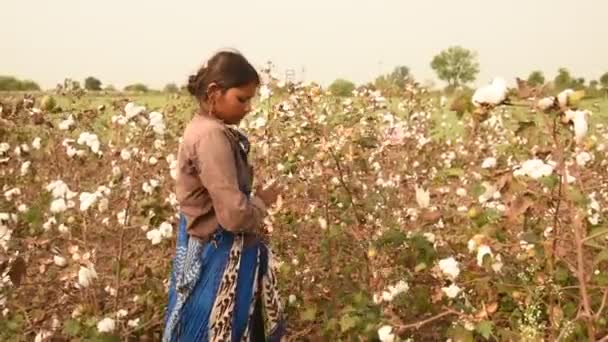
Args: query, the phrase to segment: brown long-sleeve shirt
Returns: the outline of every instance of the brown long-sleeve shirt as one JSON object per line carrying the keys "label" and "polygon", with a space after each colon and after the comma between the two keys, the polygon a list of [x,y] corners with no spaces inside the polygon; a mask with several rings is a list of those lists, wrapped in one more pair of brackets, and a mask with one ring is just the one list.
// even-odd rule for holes
{"label": "brown long-sleeve shirt", "polygon": [[239,143],[238,136],[221,121],[208,116],[196,115],[185,129],[182,142],[179,147],[176,187],[176,197],[187,220],[188,234],[203,239],[207,238],[221,225],[224,229],[235,232],[256,232],[262,225],[267,208],[259,197],[250,198],[240,189],[251,189],[253,178],[253,172]]}

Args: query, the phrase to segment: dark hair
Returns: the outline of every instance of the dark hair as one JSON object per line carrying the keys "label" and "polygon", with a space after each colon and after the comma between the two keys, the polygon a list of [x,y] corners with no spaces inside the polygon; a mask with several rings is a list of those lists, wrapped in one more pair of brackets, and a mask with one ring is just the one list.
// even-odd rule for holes
{"label": "dark hair", "polygon": [[207,88],[211,83],[215,83],[224,90],[236,87],[241,87],[253,83],[260,84],[260,77],[256,70],[243,55],[235,51],[220,51],[210,58],[207,63],[200,68],[196,74],[189,77],[187,88],[190,94],[200,101],[207,101]]}

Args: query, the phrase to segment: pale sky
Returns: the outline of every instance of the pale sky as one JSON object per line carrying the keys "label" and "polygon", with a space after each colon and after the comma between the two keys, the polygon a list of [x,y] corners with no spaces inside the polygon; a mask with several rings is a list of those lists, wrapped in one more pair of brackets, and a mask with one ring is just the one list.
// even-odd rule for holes
{"label": "pale sky", "polygon": [[231,1],[175,0],[168,1],[148,0],[0,0],[2,15],[0,19],[0,74],[35,80],[45,88],[53,87],[67,76],[81,81],[89,75],[96,76],[104,83],[119,87],[139,81],[159,89],[169,82],[183,83],[213,51],[225,47],[237,48],[258,66],[272,59],[281,75],[286,68],[294,68],[298,77],[303,66],[306,70],[305,78],[326,84],[339,76],[359,83],[371,80],[381,71],[387,72],[397,65],[407,65],[419,82],[436,78],[429,64],[434,55],[448,46],[458,44],[477,52],[481,68],[477,83],[485,83],[495,76],[506,77],[511,83],[516,76],[526,77],[531,70],[539,69],[552,79],[560,66],[566,67],[576,76],[595,79],[608,70],[608,25],[605,21],[608,5],[607,0],[416,0],[303,0],[235,0]]}

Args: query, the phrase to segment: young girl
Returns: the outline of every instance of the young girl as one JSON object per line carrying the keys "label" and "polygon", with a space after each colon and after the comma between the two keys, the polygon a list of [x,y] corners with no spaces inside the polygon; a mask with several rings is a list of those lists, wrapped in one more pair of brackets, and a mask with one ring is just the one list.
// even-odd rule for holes
{"label": "young girl", "polygon": [[216,54],[197,73],[189,78],[188,91],[198,100],[200,111],[186,127],[179,149],[176,194],[182,211],[171,278],[163,341],[279,341],[285,330],[274,270],[271,266],[272,254],[261,238],[266,207],[273,204],[278,196],[276,188],[266,190],[256,189],[256,196],[251,196],[253,176],[248,160],[249,142],[243,134],[229,125],[237,125],[251,109],[251,102],[260,83],[259,74],[240,53],[223,51]]}

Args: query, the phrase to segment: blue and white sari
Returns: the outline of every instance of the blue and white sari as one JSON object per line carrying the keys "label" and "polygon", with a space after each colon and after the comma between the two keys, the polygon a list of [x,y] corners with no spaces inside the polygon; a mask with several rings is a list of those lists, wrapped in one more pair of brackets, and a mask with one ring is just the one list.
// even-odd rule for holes
{"label": "blue and white sari", "polygon": [[259,240],[245,242],[246,238],[243,234],[235,234],[219,227],[211,237],[205,242],[190,237],[186,229],[186,218],[181,214],[169,290],[168,306],[166,312],[163,342],[185,341],[280,341],[286,330],[282,307],[279,297],[272,253],[263,241]]}

